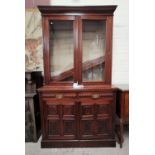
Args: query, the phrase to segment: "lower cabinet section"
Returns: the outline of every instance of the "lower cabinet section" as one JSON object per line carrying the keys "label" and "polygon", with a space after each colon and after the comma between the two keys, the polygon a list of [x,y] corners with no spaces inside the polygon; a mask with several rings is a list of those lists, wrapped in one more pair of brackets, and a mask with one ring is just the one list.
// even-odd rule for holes
{"label": "lower cabinet section", "polygon": [[42,112],[43,117],[42,122],[43,130],[42,128],[43,137],[41,145],[43,147],[92,147],[115,146],[115,140],[114,127],[115,99],[115,95],[111,94],[113,95],[106,97],[92,98],[88,97],[74,98],[42,98],[41,102]]}

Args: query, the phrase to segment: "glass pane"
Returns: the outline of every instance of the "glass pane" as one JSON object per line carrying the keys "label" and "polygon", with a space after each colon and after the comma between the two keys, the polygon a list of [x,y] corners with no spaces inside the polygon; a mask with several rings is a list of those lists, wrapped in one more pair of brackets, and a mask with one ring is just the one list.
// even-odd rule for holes
{"label": "glass pane", "polygon": [[82,25],[83,31],[83,37],[82,35],[83,40],[82,42],[83,46],[83,50],[82,65],[82,72],[83,70],[82,77],[83,81],[104,81],[104,65],[105,47],[105,21],[89,20],[84,20]]}
{"label": "glass pane", "polygon": [[50,65],[51,77],[52,81],[73,81],[73,56],[74,58],[73,53],[74,52],[73,45],[73,21],[50,21],[50,61],[51,67]]}

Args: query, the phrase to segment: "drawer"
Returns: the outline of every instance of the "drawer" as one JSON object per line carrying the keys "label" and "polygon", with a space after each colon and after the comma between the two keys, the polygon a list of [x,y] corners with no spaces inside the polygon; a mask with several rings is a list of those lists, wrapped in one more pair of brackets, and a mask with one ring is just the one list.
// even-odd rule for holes
{"label": "drawer", "polygon": [[113,97],[113,93],[109,93],[97,92],[82,92],[77,95],[81,98],[89,97],[93,99],[105,98],[109,98]]}
{"label": "drawer", "polygon": [[76,97],[76,93],[44,93],[43,92],[42,97],[47,97],[60,99],[65,98],[75,98]]}

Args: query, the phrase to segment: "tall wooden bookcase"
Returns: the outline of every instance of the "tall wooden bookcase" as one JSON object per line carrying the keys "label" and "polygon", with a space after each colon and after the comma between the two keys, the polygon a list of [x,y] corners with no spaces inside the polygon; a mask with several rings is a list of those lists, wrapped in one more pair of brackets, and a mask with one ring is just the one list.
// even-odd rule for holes
{"label": "tall wooden bookcase", "polygon": [[115,115],[116,93],[116,88],[111,86],[112,54],[112,39],[113,17],[113,13],[117,6],[47,6],[38,6],[42,16],[43,38],[44,73],[44,86],[39,89],[41,113],[42,131],[42,138],[41,147],[93,147],[114,146],[116,145],[114,129],[115,129]]}

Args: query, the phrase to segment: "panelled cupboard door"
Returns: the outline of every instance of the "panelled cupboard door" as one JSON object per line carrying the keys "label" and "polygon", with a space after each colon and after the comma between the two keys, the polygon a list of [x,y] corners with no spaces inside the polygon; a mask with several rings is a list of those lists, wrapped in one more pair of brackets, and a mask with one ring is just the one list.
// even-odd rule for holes
{"label": "panelled cupboard door", "polygon": [[80,104],[80,113],[81,117],[80,122],[80,139],[91,139],[106,138],[104,139],[113,137],[112,136],[112,130],[111,132],[112,126],[112,120],[111,116],[112,110],[112,100],[108,99],[105,100],[101,99],[83,99]]}
{"label": "panelled cupboard door", "polygon": [[45,136],[49,139],[75,139],[77,131],[76,124],[76,120],[75,122],[76,116],[76,105],[73,100],[69,99],[49,99],[45,101],[44,107],[46,112],[45,117],[46,118],[45,123],[47,131],[46,132],[47,135]]}

